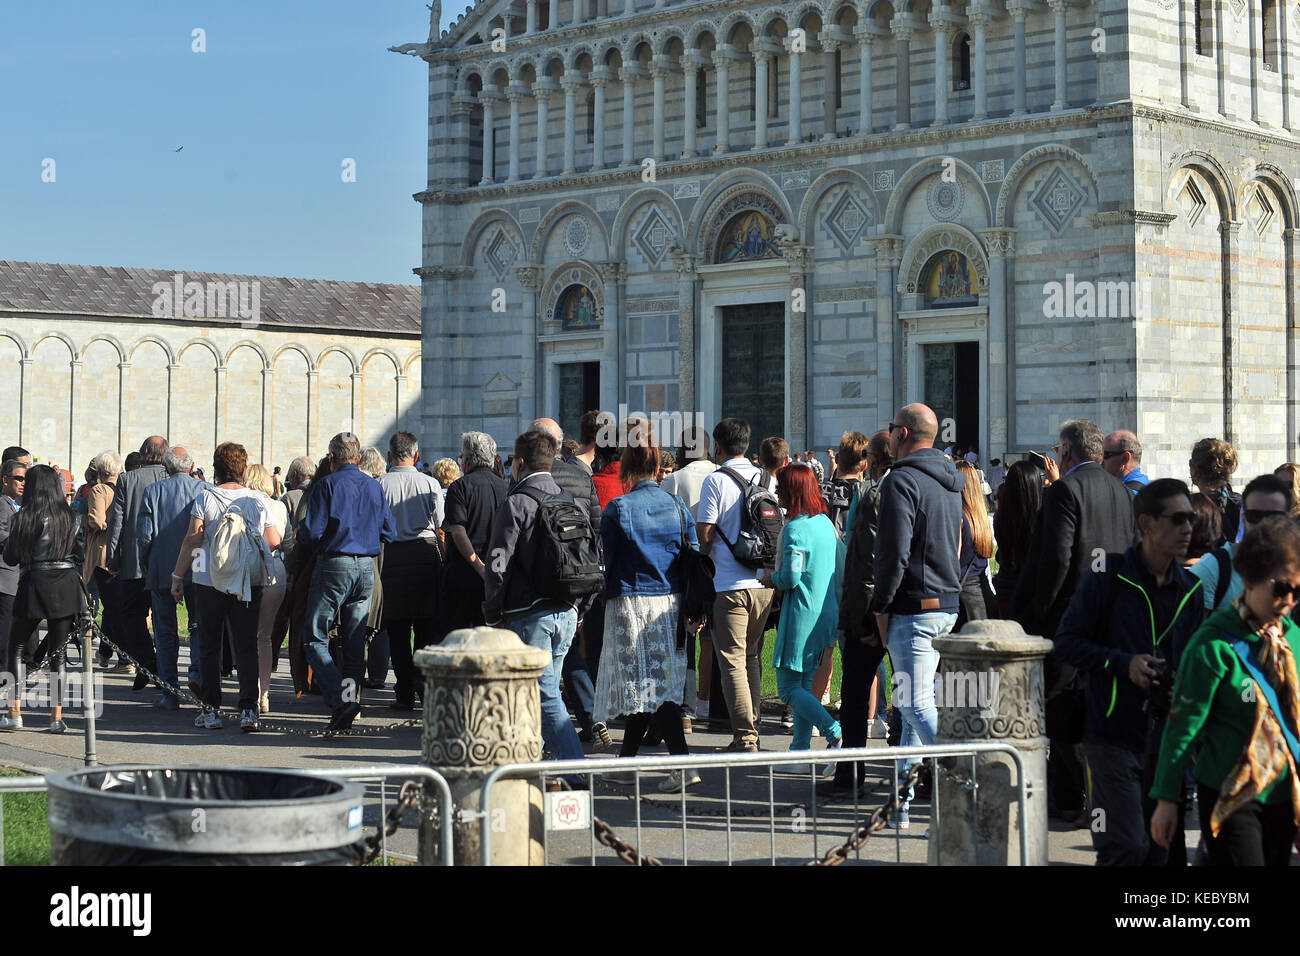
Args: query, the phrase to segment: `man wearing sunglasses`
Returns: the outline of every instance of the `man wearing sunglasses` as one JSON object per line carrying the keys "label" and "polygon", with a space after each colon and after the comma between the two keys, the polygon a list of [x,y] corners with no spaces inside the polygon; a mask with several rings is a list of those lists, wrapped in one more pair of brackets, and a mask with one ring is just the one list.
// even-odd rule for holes
{"label": "man wearing sunglasses", "polygon": [[[1243,581],[1235,568],[1236,541],[1229,541],[1204,556],[1191,567],[1191,572],[1201,581],[1204,607],[1207,614],[1231,604],[1244,589]],[[1249,532],[1265,519],[1275,515],[1288,516],[1292,503],[1292,489],[1290,483],[1271,473],[1255,477],[1246,487],[1242,495],[1242,508],[1241,519],[1245,532]]]}
{"label": "man wearing sunglasses", "polygon": [[1087,776],[1089,822],[1098,865],[1184,865],[1186,855],[1180,836],[1167,852],[1149,838],[1148,823],[1156,804],[1146,796],[1168,709],[1172,680],[1183,648],[1203,619],[1199,595],[1201,582],[1181,566],[1192,536],[1193,511],[1187,486],[1177,479],[1157,479],[1141,489],[1133,502],[1142,540],[1122,553],[1106,553],[1103,567],[1082,576],[1055,636],[1055,651],[1061,661],[1086,675],[1083,746]]}
{"label": "man wearing sunglasses", "polygon": [[1149,483],[1149,478],[1141,470],[1142,446],[1133,432],[1126,430],[1116,430],[1104,439],[1102,466],[1109,474],[1121,480],[1127,490],[1135,496],[1141,488]]}

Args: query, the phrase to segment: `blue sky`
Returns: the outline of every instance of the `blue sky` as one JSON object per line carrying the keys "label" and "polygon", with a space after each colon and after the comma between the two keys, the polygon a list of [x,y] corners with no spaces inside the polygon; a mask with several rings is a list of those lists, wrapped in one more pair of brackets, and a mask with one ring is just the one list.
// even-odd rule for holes
{"label": "blue sky", "polygon": [[[387,52],[386,47],[427,38],[429,13],[421,0],[275,0],[60,2],[6,3],[0,45],[0,259],[409,283],[420,256],[420,208],[410,197],[424,186],[426,172],[427,68],[420,60]],[[206,53],[191,52],[193,29],[205,30]],[[356,161],[356,183],[342,182],[343,160]],[[41,181],[46,158],[54,159],[55,182]],[[465,7],[462,3],[444,11],[444,26]]]}

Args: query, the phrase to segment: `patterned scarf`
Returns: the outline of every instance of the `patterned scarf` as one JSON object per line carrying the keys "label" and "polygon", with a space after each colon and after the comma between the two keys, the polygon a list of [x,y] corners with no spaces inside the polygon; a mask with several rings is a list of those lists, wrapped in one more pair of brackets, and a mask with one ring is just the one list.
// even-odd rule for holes
{"label": "patterned scarf", "polygon": [[[1241,807],[1255,800],[1286,770],[1290,770],[1291,796],[1295,821],[1300,825],[1300,782],[1295,761],[1276,716],[1262,693],[1256,693],[1254,727],[1249,741],[1221,787],[1211,818],[1211,834],[1217,836],[1224,820]],[[1242,594],[1234,604],[1242,619],[1260,639],[1258,650],[1254,652],[1261,670],[1278,694],[1279,701],[1292,728],[1300,726],[1300,688],[1295,661],[1281,622],[1263,624],[1249,609]]]}

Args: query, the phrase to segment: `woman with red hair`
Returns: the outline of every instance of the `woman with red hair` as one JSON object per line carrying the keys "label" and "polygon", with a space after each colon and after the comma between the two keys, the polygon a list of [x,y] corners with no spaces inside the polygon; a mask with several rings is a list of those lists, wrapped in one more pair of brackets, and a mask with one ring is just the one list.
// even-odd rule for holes
{"label": "woman with red hair", "polygon": [[[794,735],[791,750],[810,750],[812,726],[816,726],[831,749],[840,745],[842,733],[839,722],[833,719],[810,689],[825,651],[835,643],[839,612],[838,596],[843,575],[844,550],[828,514],[814,471],[804,463],[791,463],[777,474],[777,501],[787,512],[787,522],[781,533],[776,566],[771,575],[772,585],[784,593],[773,658],[777,673],[777,688],[782,701],[794,710]],[[785,765],[777,771],[810,774],[809,765]]]}

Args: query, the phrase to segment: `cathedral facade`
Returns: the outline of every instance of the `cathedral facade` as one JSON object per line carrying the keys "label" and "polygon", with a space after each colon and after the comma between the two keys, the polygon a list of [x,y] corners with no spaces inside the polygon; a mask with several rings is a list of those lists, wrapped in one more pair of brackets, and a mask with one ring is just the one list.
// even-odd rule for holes
{"label": "cathedral facade", "polygon": [[983,459],[1053,445],[1061,420],[1081,416],[1139,433],[1148,473],[1184,475],[1187,449],[1200,436],[1225,436],[1238,446],[1245,476],[1297,458],[1297,178],[1300,174],[1289,51],[1300,30],[1300,4],[1241,0],[859,0],[748,3],[728,0],[482,0],[439,36],[404,48],[429,66],[429,152],[421,268],[424,442],[453,449],[462,430],[485,430],[507,443],[537,415],[556,417],[570,434],[585,408],[628,409],[712,423],[726,414],[750,418],[757,435],[784,434],[794,448],[826,449],[849,427],[874,432],[906,401],[926,401],[944,422],[943,440],[976,448]]}

